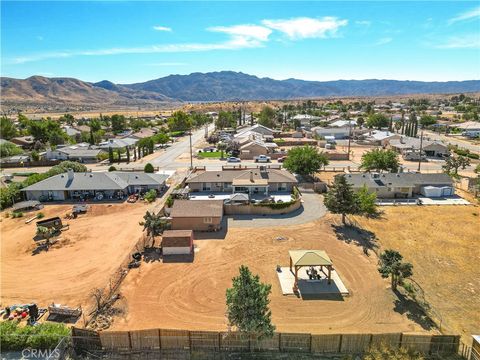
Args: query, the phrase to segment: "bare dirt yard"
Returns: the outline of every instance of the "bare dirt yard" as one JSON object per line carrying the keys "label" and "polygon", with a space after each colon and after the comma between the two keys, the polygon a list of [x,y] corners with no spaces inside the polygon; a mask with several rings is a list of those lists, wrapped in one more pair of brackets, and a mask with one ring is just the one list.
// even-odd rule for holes
{"label": "bare dirt yard", "polygon": [[[167,262],[155,261],[142,264],[140,268],[130,271],[120,289],[126,305],[125,314],[115,318],[112,330],[130,330],[152,328],[171,328],[197,330],[227,330],[225,290],[232,285],[232,277],[237,276],[239,266],[245,264],[265,282],[272,284],[271,305],[272,319],[278,331],[289,332],[331,333],[346,332],[388,332],[435,331],[414,321],[408,309],[396,297],[389,288],[389,282],[381,278],[376,269],[377,260],[374,254],[366,257],[361,247],[338,239],[335,233],[338,218],[328,215],[320,220],[301,225],[283,226],[272,228],[229,228],[225,238],[214,233],[198,234],[194,244],[197,248],[193,262]],[[337,271],[352,295],[345,298],[327,298],[308,300],[282,294],[276,273],[276,265],[289,266],[289,249],[323,249],[329,254]],[[277,240],[280,235],[286,239]]]}
{"label": "bare dirt yard", "polygon": [[361,218],[356,219],[362,227],[373,232],[376,236],[381,247],[396,249],[404,256],[405,260],[412,263],[414,267],[414,278],[424,290],[426,299],[432,307],[437,321],[441,321],[443,330],[463,336],[464,341],[472,342],[470,335],[480,331],[480,255],[479,247],[480,239],[480,212],[478,206],[436,206],[414,207],[383,207],[384,213],[381,219],[376,220]]}
{"label": "bare dirt yard", "polygon": [[93,288],[106,286],[110,277],[125,258],[142,234],[142,229],[138,223],[149,206],[138,202],[134,204],[96,204],[91,206],[87,214],[81,215],[76,219],[64,220],[64,215],[71,210],[72,205],[47,205],[42,211],[46,217],[61,216],[63,224],[69,224],[71,228],[60,235],[58,242],[47,251],[36,252],[37,246],[33,241],[36,231],[35,220],[26,225],[24,221],[39,212],[27,212],[23,218],[5,218],[5,212],[1,215],[1,305],[35,301],[42,307],[54,302],[72,306],[85,305],[88,301]]}

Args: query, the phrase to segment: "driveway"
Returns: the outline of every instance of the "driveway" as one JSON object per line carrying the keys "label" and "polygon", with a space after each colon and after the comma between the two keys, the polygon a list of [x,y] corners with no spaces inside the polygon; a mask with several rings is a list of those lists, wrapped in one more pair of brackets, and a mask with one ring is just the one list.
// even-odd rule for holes
{"label": "driveway", "polygon": [[302,206],[297,210],[288,214],[280,215],[268,215],[264,216],[254,215],[228,215],[228,227],[239,228],[256,228],[282,226],[294,225],[298,225],[314,221],[324,216],[327,210],[323,203],[323,197],[308,189],[301,189],[303,202]]}

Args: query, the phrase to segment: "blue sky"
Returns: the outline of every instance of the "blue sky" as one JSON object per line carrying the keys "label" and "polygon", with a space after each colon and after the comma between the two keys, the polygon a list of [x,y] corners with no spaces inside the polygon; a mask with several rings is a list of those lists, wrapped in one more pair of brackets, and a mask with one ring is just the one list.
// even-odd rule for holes
{"label": "blue sky", "polygon": [[480,2],[443,1],[439,2],[389,1],[360,2],[272,2],[127,2],[123,1],[91,2],[47,2],[1,1],[1,76],[21,78],[37,75],[60,77],[73,77],[88,81],[110,80],[119,83],[140,82],[172,74],[232,70],[275,79],[296,78],[310,80],[362,79],[390,79],[435,81],[480,79]]}

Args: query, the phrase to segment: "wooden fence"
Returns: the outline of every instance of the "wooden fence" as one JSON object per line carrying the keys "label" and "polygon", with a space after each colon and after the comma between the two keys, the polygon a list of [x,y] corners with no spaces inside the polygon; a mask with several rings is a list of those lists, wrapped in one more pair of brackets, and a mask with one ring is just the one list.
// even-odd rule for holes
{"label": "wooden fence", "polygon": [[197,331],[165,329],[156,329],[132,331],[110,331],[96,332],[73,328],[72,333],[74,348],[81,350],[101,350],[110,352],[125,351],[160,350],[179,350],[216,352],[223,351],[269,351],[344,354],[353,354],[362,353],[370,347],[375,345],[386,344],[395,348],[402,347],[428,354],[455,354],[459,352],[460,336],[395,333],[371,334],[327,334],[317,335],[305,333],[275,333],[273,337],[259,340],[236,332]]}
{"label": "wooden fence", "polygon": [[23,168],[42,167],[50,167],[56,165],[57,165],[62,161],[58,160],[41,160],[37,161],[15,162],[1,162],[0,164],[0,168]]}

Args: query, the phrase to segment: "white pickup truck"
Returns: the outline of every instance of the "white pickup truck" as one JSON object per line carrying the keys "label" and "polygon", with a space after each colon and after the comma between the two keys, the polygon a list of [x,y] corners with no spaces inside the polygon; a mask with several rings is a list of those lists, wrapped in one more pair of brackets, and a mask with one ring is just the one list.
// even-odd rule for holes
{"label": "white pickup truck", "polygon": [[271,161],[271,157],[269,157],[265,155],[260,155],[256,157],[254,157],[254,161],[258,163],[267,163]]}

